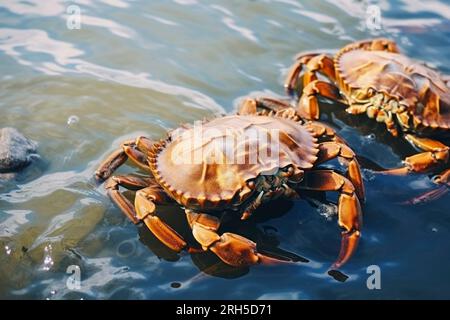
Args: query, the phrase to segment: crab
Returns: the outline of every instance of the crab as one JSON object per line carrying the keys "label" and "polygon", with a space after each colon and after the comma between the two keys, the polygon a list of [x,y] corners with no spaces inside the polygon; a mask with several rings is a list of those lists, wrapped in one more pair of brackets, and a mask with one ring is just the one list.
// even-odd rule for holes
{"label": "crab", "polygon": [[[292,108],[269,112],[270,104],[266,109],[263,102],[249,98],[242,106],[238,114],[219,117],[193,125],[184,126],[168,132],[166,139],[155,141],[143,136],[122,143],[120,148],[102,162],[95,174],[98,181],[103,182],[110,198],[134,224],[143,222],[158,239],[169,248],[177,252],[184,250],[192,253],[210,251],[227,264],[236,267],[244,267],[260,263],[267,264],[290,261],[285,257],[275,256],[259,250],[253,241],[237,234],[220,232],[221,223],[226,215],[249,219],[261,204],[280,197],[297,198],[303,190],[316,191],[334,191],[339,193],[338,208],[338,223],[342,229],[340,253],[331,267],[338,270],[354,253],[361,235],[362,217],[360,201],[364,200],[364,189],[359,166],[354,153],[330,128],[317,122],[305,122],[296,115]],[[176,203],[184,209],[188,223],[198,244],[191,246],[180,234],[161,219],[157,214],[157,206],[166,203]],[[133,175],[113,175],[114,171],[128,159],[149,173],[144,178]],[[334,170],[319,167],[319,165],[334,158],[340,159],[346,166],[348,172],[344,176]],[[122,194],[120,187],[136,190],[134,204]]]}
{"label": "crab", "polygon": [[[447,191],[450,185],[449,148],[446,143],[450,137],[450,89],[447,85],[450,78],[437,72],[424,64],[413,60],[400,53],[395,42],[387,39],[380,38],[352,43],[340,49],[334,57],[321,53],[307,53],[299,54],[285,81],[285,89],[290,96],[294,95],[300,79],[303,75],[303,88],[298,101],[297,112],[306,119],[319,119],[319,106],[317,98],[319,95],[347,105],[346,111],[351,115],[364,114],[378,122],[385,123],[387,130],[395,137],[402,136],[420,152],[405,158],[402,167],[383,171],[388,174],[427,173],[440,173],[433,178],[441,187],[429,193],[427,197],[432,198]],[[319,73],[330,81],[323,81],[318,79]]]}

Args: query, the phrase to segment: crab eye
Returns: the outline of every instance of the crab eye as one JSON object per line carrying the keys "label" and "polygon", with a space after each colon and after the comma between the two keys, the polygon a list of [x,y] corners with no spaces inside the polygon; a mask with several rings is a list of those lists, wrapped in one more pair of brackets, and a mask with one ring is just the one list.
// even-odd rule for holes
{"label": "crab eye", "polygon": [[247,186],[251,189],[254,189],[255,188],[255,184],[254,180],[251,180],[247,182]]}

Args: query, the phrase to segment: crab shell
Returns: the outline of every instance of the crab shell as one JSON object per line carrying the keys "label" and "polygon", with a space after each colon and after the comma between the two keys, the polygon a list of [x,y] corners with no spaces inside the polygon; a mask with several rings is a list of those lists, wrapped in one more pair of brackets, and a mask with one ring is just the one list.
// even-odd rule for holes
{"label": "crab shell", "polygon": [[[450,90],[439,73],[401,54],[383,51],[371,51],[345,48],[338,53],[335,60],[336,79],[341,89],[351,101],[356,102],[367,99],[371,93],[382,93],[386,96],[395,100],[411,114],[414,128],[419,130],[433,129],[429,131],[437,129],[448,132],[450,125]],[[425,93],[425,99],[419,97]]]}
{"label": "crab shell", "polygon": [[273,116],[238,116],[234,115],[215,119],[197,126],[178,129],[169,133],[169,137],[158,146],[148,156],[151,170],[155,178],[168,194],[181,205],[189,209],[200,209],[205,212],[238,208],[255,193],[250,182],[261,175],[273,175],[279,170],[292,165],[301,170],[311,169],[314,165],[319,151],[317,141],[308,128],[291,119]]}

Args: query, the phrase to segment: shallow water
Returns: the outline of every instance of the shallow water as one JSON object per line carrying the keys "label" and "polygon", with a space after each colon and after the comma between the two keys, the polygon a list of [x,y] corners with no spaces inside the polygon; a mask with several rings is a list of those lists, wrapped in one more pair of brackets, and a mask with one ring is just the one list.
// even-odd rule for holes
{"label": "shallow water", "polygon": [[[152,138],[162,137],[167,129],[219,113],[232,112],[240,100],[249,94],[283,95],[282,83],[294,56],[298,51],[324,49],[332,51],[354,40],[381,35],[395,39],[406,54],[428,62],[446,72],[450,72],[450,5],[444,1],[374,1],[382,10],[381,30],[368,29],[366,22],[366,10],[369,2],[348,0],[332,1],[212,1],[190,0],[158,1],[91,0],[69,1],[17,1],[1,0],[0,5],[0,127],[14,126],[39,143],[40,160],[12,181],[0,184],[0,297],[16,299],[107,299],[214,298],[247,299],[268,298],[311,299],[450,298],[450,218],[448,210],[449,194],[428,205],[407,206],[400,203],[433,187],[428,176],[388,177],[374,175],[370,170],[364,170],[367,192],[363,238],[354,257],[342,270],[349,278],[342,283],[327,275],[326,270],[338,253],[339,231],[335,218],[328,219],[320,214],[334,207],[315,206],[305,201],[275,203],[261,211],[261,215],[236,230],[264,244],[275,245],[305,257],[311,262],[293,265],[236,270],[226,267],[211,255],[172,254],[144,228],[134,226],[111,204],[102,187],[95,184],[91,177],[101,159],[116,148],[122,140],[144,133]],[[404,142],[391,139],[381,127],[363,119],[349,118],[337,105],[326,105],[324,115],[360,154],[386,167],[398,166],[402,158],[414,151]],[[182,212],[174,207],[162,207],[162,214],[181,230],[187,232]],[[81,8],[81,29],[67,29],[67,7],[75,4]],[[381,267],[381,290],[369,290],[366,284],[370,264]],[[73,290],[67,286],[67,268],[72,265],[80,266],[81,288]],[[127,166],[120,171],[137,171],[135,167]]]}

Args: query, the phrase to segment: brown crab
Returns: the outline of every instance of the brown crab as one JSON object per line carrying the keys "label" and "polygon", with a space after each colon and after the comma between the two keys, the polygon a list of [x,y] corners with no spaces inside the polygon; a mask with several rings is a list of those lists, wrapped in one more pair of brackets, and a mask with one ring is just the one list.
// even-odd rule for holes
{"label": "brown crab", "polygon": [[[330,128],[315,122],[304,123],[291,109],[277,112],[257,111],[260,101],[247,100],[240,110],[241,115],[222,116],[195,126],[184,127],[171,131],[166,139],[156,142],[144,137],[123,143],[120,148],[104,161],[96,172],[96,178],[100,181],[106,180],[105,186],[111,199],[134,223],[144,222],[157,238],[168,247],[178,252],[184,249],[194,252],[210,250],[226,263],[233,266],[246,266],[258,263],[267,263],[286,260],[259,252],[254,242],[235,233],[220,233],[221,218],[226,214],[232,213],[240,215],[241,219],[247,219],[262,203],[281,196],[289,198],[297,196],[302,190],[339,191],[338,222],[343,229],[341,249],[333,268],[339,268],[348,260],[355,250],[360,237],[361,217],[360,199],[364,199],[364,190],[359,167],[352,150],[341,141]],[[185,208],[185,212],[194,237],[202,249],[191,248],[180,235],[157,216],[157,205],[174,201]],[[115,169],[124,163],[128,158],[150,174],[145,179],[129,175],[111,176]],[[348,168],[347,178],[332,170],[318,168],[319,164],[337,157],[345,162]],[[119,190],[119,186],[137,191],[133,205]],[[261,142],[262,135],[270,138]],[[235,141],[229,145],[223,141]]]}
{"label": "brown crab", "polygon": [[[416,62],[399,53],[396,43],[386,39],[374,39],[352,43],[340,49],[334,58],[322,53],[310,53],[300,54],[287,77],[285,87],[288,94],[293,94],[301,76],[303,76],[303,90],[299,100],[297,110],[301,116],[310,119],[319,119],[318,95],[346,104],[348,114],[361,114],[366,113],[368,117],[384,123],[391,134],[396,137],[400,134],[422,153],[405,158],[404,167],[385,171],[388,173],[403,174],[410,172],[431,172],[445,170],[434,178],[435,182],[450,186],[449,147],[445,144],[450,137],[450,89],[447,85],[449,78],[440,74],[422,63]],[[427,194],[432,198],[448,188],[444,187]],[[318,80],[317,72],[328,78],[330,82]]]}

